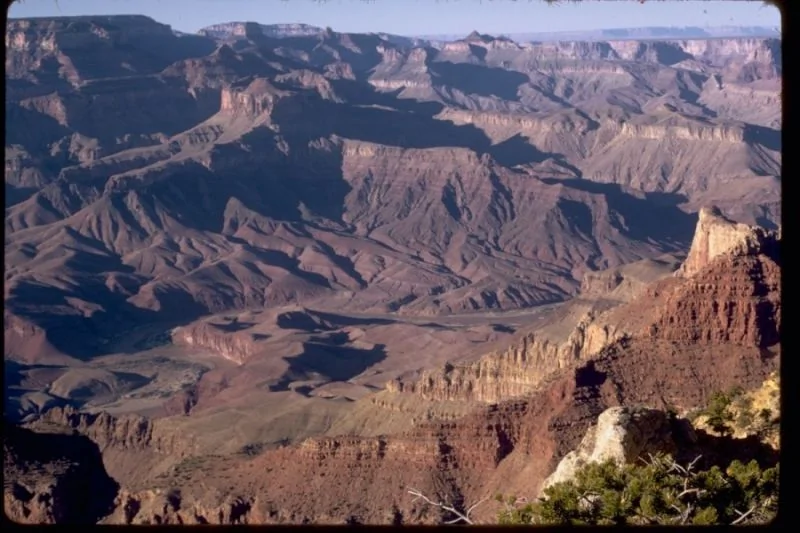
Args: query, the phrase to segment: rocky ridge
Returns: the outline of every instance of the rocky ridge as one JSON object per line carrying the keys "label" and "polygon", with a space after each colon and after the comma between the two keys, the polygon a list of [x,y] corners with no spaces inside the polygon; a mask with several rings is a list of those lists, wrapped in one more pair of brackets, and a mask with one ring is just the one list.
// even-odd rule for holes
{"label": "rocky ridge", "polygon": [[151,450],[160,454],[178,457],[191,453],[191,443],[182,436],[169,431],[167,427],[156,424],[151,420],[137,415],[128,415],[121,417],[115,417],[103,412],[92,414],[78,411],[71,407],[55,407],[45,412],[36,423],[68,428],[88,437],[100,447],[101,451],[110,448],[135,451]]}
{"label": "rocky ridge", "polygon": [[[580,301],[570,303],[569,316],[557,315],[555,327],[541,327],[508,347],[466,364],[450,364],[443,369],[426,371],[418,380],[407,383],[391,382],[389,390],[420,395],[426,399],[496,402],[528,393],[553,373],[593,357],[614,342],[633,336],[639,336],[683,342],[726,343],[760,346],[771,346],[778,342],[780,327],[780,276],[776,257],[779,239],[778,232],[731,222],[713,208],[701,210],[692,246],[686,259],[671,277],[665,268],[650,278],[650,283],[618,300],[606,297],[600,304],[581,305]],[[633,276],[625,276],[617,269],[603,275],[593,274],[584,279],[584,287],[600,297],[597,291],[605,289],[607,296]],[[593,280],[605,278],[601,286]],[[675,277],[686,279],[679,283]]]}
{"label": "rocky ridge", "polygon": [[[231,42],[177,34],[145,17],[80,17],[9,22],[7,65],[6,358],[26,366],[25,374],[56,372],[45,365],[66,365],[55,392],[119,385],[109,370],[81,375],[81,367],[139,349],[139,341],[172,338],[174,352],[196,352],[234,370],[210,373],[172,398],[170,421],[51,412],[57,424],[90,435],[101,445],[106,470],[125,488],[115,521],[432,521],[443,518],[400,500],[391,476],[425,490],[471,499],[494,482],[539,483],[598,413],[616,402],[680,401],[690,408],[723,385],[751,382],[776,364],[774,345],[780,334],[779,253],[769,234],[712,258],[739,230],[699,245],[687,276],[671,276],[676,261],[639,262],[632,270],[620,265],[687,249],[694,210],[712,203],[735,220],[774,222],[780,217],[780,47],[770,40],[524,45],[478,33],[446,46],[335,32],[278,39],[251,23]],[[586,292],[540,328],[522,330],[517,343],[492,345],[489,356],[474,360],[476,345],[498,338],[488,331],[467,335],[431,324],[380,329],[367,343],[359,330],[305,331],[254,357],[259,342],[274,329],[239,328],[231,319],[244,311],[298,304],[314,308],[412,316],[515,310],[572,296],[581,286]],[[418,369],[441,364],[440,344],[461,335],[465,345],[446,367],[372,395],[384,357]],[[311,439],[302,447],[275,444],[286,435],[246,424],[256,405],[305,436],[338,427],[330,439]],[[196,414],[206,408],[223,423],[199,446],[192,441],[192,430],[209,429]],[[413,336],[419,360],[381,343]],[[417,478],[403,471],[406,452],[427,466]],[[343,381],[314,398],[313,385],[335,374]],[[330,365],[331,354],[358,362],[345,372]],[[231,456],[197,459],[221,441]],[[297,502],[317,500],[314,517]],[[341,463],[362,473],[362,480],[340,469]],[[551,411],[536,411],[527,401],[543,402]],[[36,413],[52,404],[40,393]],[[353,487],[345,507],[334,499]],[[312,487],[300,483],[297,470],[308,474]],[[180,510],[170,489],[181,487]],[[378,479],[374,495],[363,479]]]}
{"label": "rocky ridge", "polygon": [[676,276],[690,277],[696,274],[717,257],[724,254],[749,256],[760,251],[768,251],[779,238],[778,232],[734,222],[724,216],[718,208],[702,208],[699,212],[699,220],[688,256],[680,269],[676,272]]}
{"label": "rocky ridge", "polygon": [[[375,438],[348,436],[309,439],[301,443],[264,451],[251,458],[226,456],[193,459],[190,455],[179,472],[136,482],[126,481],[123,469],[115,477],[125,488],[118,500],[118,509],[105,520],[117,523],[262,523],[311,521],[315,523],[438,523],[445,517],[404,497],[407,486],[435,496],[465,503],[497,491],[536,495],[564,457],[581,446],[625,452],[629,435],[639,451],[664,441],[665,431],[641,431],[641,439],[627,422],[628,414],[637,415],[630,420],[651,421],[641,427],[664,429],[663,418],[629,406],[646,405],[656,409],[676,408],[682,413],[705,405],[713,393],[736,385],[748,390],[758,387],[777,369],[778,346],[761,347],[768,335],[715,334],[671,335],[666,329],[655,333],[640,328],[606,345],[591,357],[549,375],[524,397],[487,405],[455,420],[422,422],[407,432]],[[765,269],[764,279],[746,277],[748,257],[764,265],[780,265],[775,240],[763,250],[734,246],[731,252],[716,256],[691,277],[668,277],[656,282],[674,291],[684,286],[683,299],[695,299],[698,306],[719,307],[732,295],[751,294],[750,298],[779,299],[778,269]],[[74,415],[64,410],[52,410],[52,416],[105,444],[104,453],[127,453],[148,439],[130,436],[125,428],[144,428],[143,423],[112,421],[114,417]],[[627,316],[638,315],[663,303],[646,292],[611,310],[629,309]],[[724,325],[686,314],[670,324],[701,332]],[[712,278],[717,288],[729,284],[742,289],[749,284],[750,292],[723,290],[701,294],[691,287],[692,280],[706,286]],[[706,436],[703,445],[733,453],[744,448]],[[762,316],[753,326],[775,324],[776,307],[757,307]],[[137,456],[139,470],[159,463],[155,457]],[[597,424],[591,439],[586,431]]]}
{"label": "rocky ridge", "polygon": [[33,524],[52,523],[62,523],[86,525],[93,524],[112,510],[114,495],[119,488],[117,483],[106,474],[98,446],[88,438],[62,428],[58,431],[41,433],[9,425],[4,428],[3,442],[4,456],[4,509],[6,516],[17,522]]}
{"label": "rocky ridge", "polygon": [[[136,327],[142,320],[191,322],[204,315],[259,306],[318,302],[381,313],[426,315],[519,309],[574,296],[585,273],[684,249],[691,231],[690,211],[711,202],[741,221],[776,220],[780,217],[779,47],[770,39],[522,44],[482,34],[440,47],[382,37],[334,32],[277,39],[254,24],[237,25],[235,42],[218,42],[212,37],[180,35],[145,17],[68,17],[8,22],[7,234],[7,312],[31,334],[14,343],[13,357],[26,360],[43,337],[57,352],[79,358],[108,349],[106,345],[78,346],[74,339],[111,339],[110,329]],[[63,310],[79,329],[89,308],[97,316],[125,316],[122,322],[94,320],[98,330],[67,338],[37,299],[64,301]],[[76,296],[59,281],[65,271],[76,286],[97,286],[98,290]],[[101,273],[88,268],[97,257],[108,263]],[[730,105],[754,97],[759,105]],[[665,229],[659,222],[667,217],[676,222]],[[543,228],[533,239],[527,230]]]}

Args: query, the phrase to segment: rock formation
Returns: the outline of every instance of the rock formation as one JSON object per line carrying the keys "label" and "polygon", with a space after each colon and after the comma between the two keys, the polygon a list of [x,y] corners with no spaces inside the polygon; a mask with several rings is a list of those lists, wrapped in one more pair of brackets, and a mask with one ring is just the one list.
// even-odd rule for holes
{"label": "rock formation", "polygon": [[[450,365],[446,368],[427,372],[414,382],[390,384],[391,390],[418,394],[425,398],[439,400],[471,400],[497,402],[529,393],[550,374],[595,356],[604,348],[621,339],[644,336],[671,341],[710,344],[725,343],[764,347],[776,345],[780,337],[780,301],[779,242],[777,232],[730,222],[716,215],[714,209],[702,209],[692,245],[685,261],[672,277],[668,277],[670,263],[641,270],[642,264],[628,266],[628,280],[644,275],[650,284],[634,283],[634,291],[616,292],[626,278],[619,270],[588,276],[583,285],[598,298],[602,286],[623,300],[606,297],[603,304],[582,305],[578,299],[567,311],[554,317],[555,324],[542,326],[510,346],[486,355],[475,362]],[[601,285],[593,280],[604,279]]]}
{"label": "rock formation", "polygon": [[[407,486],[457,502],[471,502],[493,492],[538,494],[544,484],[565,477],[579,462],[610,457],[625,461],[637,454],[675,449],[675,435],[664,413],[636,406],[649,405],[656,409],[674,408],[683,413],[706,404],[713,393],[736,385],[748,390],[757,388],[777,369],[777,345],[761,346],[769,336],[701,333],[690,336],[670,333],[668,320],[653,333],[646,326],[670,298],[662,295],[675,294],[711,309],[720,304],[716,299],[738,294],[735,309],[746,310],[747,297],[779,301],[779,258],[766,255],[765,250],[736,247],[716,257],[691,277],[665,277],[650,287],[649,291],[608,311],[605,319],[641,317],[623,338],[609,342],[594,355],[541,378],[524,397],[476,408],[473,412],[449,421],[430,420],[402,433],[373,438],[349,436],[315,438],[250,456],[185,456],[185,461],[171,469],[158,469],[159,477],[138,478],[117,465],[115,475],[124,488],[117,500],[117,509],[104,520],[115,523],[277,523],[289,522],[439,523],[444,517],[404,497]],[[86,434],[99,444],[107,460],[117,460],[146,447],[175,454],[181,442],[165,436],[159,422],[80,414],[55,408],[38,423],[58,423]],[[701,433],[697,445],[715,448],[728,460],[750,452],[747,446],[715,441]],[[678,331],[712,332],[724,328],[723,324],[698,317],[686,317]],[[755,306],[761,318],[751,323],[757,329],[775,319],[775,307]],[[750,278],[747,259],[775,265],[760,278]],[[139,468],[154,469],[164,455],[139,455]],[[718,290],[699,294],[690,287],[714,283]],[[494,511],[487,509],[483,511],[487,519]]]}
{"label": "rock formation", "polygon": [[542,490],[554,484],[574,479],[576,472],[588,463],[601,463],[610,459],[619,465],[631,463],[648,454],[667,453],[674,454],[678,448],[672,433],[672,427],[667,413],[659,410],[637,407],[612,407],[600,414],[595,425],[590,427],[577,449],[570,452],[561,460],[553,473],[543,482]]}
{"label": "rock formation", "polygon": [[252,333],[237,334],[233,332],[225,332],[221,327],[206,323],[200,323],[186,328],[180,328],[172,333],[172,341],[179,345],[184,345],[206,349],[238,364],[244,363],[258,348],[257,342]]}
{"label": "rock formation", "polygon": [[[42,330],[56,350],[74,357],[104,350],[100,345],[75,347],[79,339],[107,340],[121,332],[90,331],[68,337],[49,323],[56,318],[34,302],[67,298],[64,311],[79,329],[82,310],[58,279],[66,275],[77,285],[99,284],[83,298],[103,316],[126,316],[126,322],[109,321],[108,329],[134,328],[148,321],[191,321],[205,314],[314,300],[349,309],[426,315],[518,309],[573,297],[584,274],[684,249],[692,227],[687,211],[710,201],[745,221],[780,218],[779,46],[771,38],[711,41],[519,43],[484,35],[441,46],[391,36],[346,34],[296,26],[267,29],[251,22],[210,27],[204,35],[176,35],[169,27],[144,17],[70,17],[10,21],[7,28],[8,114],[7,164],[7,312]],[[88,268],[98,253],[108,263],[97,273]]]}
{"label": "rock formation", "polygon": [[718,256],[725,254],[731,254],[752,255],[759,252],[768,254],[772,253],[770,249],[779,238],[777,231],[769,231],[762,228],[734,222],[726,218],[718,208],[702,208],[699,213],[699,222],[693,239],[688,257],[676,275],[686,277],[690,277],[698,272]]}
{"label": "rock formation", "polygon": [[[15,19],[7,22],[5,356],[18,365],[6,389],[35,432],[61,427],[89,438],[102,454],[105,472],[122,486],[110,523],[394,522],[437,523],[447,518],[405,498],[406,485],[462,503],[498,489],[534,492],[602,411],[617,405],[672,403],[694,408],[720,387],[757,382],[777,365],[775,346],[780,337],[779,235],[734,224],[704,210],[688,259],[675,277],[676,257],[689,246],[695,210],[712,203],[733,220],[772,224],[780,218],[780,43],[776,40],[521,43],[480,34],[448,44],[303,27],[231,23],[186,36],[143,16]],[[57,491],[26,485],[25,491],[5,492],[17,515],[57,521],[75,518],[46,503],[69,497]],[[518,326],[530,307],[561,302],[584,293],[531,325]],[[130,415],[46,407],[72,403]],[[336,327],[327,327],[322,310],[339,312]],[[277,309],[317,309],[284,316],[265,316]],[[55,477],[72,480],[69,468]]]}
{"label": "rock formation", "polygon": [[4,510],[8,518],[19,523],[37,524],[58,523],[86,525],[95,523],[113,509],[113,501],[118,489],[117,483],[106,473],[98,446],[88,438],[70,431],[36,432],[8,424],[4,428],[3,442],[4,454]]}
{"label": "rock formation", "polygon": [[178,458],[191,452],[191,443],[183,436],[170,432],[168,427],[159,425],[144,417],[136,415],[128,415],[121,417],[115,417],[103,412],[95,414],[80,412],[70,406],[50,408],[32,427],[53,425],[75,431],[88,437],[100,447],[101,451],[110,448],[118,450],[140,451],[147,450]]}

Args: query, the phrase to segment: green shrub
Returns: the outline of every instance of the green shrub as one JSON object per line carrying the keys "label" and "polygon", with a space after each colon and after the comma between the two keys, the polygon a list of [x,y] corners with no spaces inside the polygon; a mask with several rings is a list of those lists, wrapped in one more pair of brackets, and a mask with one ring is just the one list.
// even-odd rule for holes
{"label": "green shrub", "polygon": [[506,505],[497,518],[501,524],[584,525],[674,525],[679,524],[718,525],[765,523],[773,519],[777,508],[778,466],[762,470],[755,461],[745,464],[735,460],[725,471],[716,466],[704,471],[695,471],[691,465],[684,467],[674,462],[670,456],[660,455],[640,464],[619,466],[612,461],[588,464],[578,471],[574,480],[555,484],[547,488],[539,501],[521,506],[513,506],[513,499],[500,499]]}
{"label": "green shrub", "polygon": [[733,417],[729,410],[732,402],[732,395],[721,392],[715,392],[710,397],[708,405],[703,413],[708,417],[708,424],[713,430],[723,434],[729,433],[729,424],[733,421]]}

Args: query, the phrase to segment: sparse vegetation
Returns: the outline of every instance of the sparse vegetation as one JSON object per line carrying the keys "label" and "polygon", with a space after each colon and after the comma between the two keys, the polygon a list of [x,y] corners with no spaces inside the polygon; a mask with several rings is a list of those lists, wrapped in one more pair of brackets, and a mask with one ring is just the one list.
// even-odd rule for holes
{"label": "sparse vegetation", "polygon": [[[694,425],[703,424],[712,430],[722,435],[740,435],[755,434],[763,436],[779,429],[779,419],[769,407],[764,407],[764,400],[765,396],[774,401],[778,393],[777,388],[750,392],[746,393],[740,388],[735,388],[725,393],[719,392],[712,394],[706,407],[692,412],[687,415]],[[776,386],[769,379],[763,386]],[[767,405],[773,405],[772,401]]]}
{"label": "sparse vegetation", "polygon": [[240,449],[240,453],[244,455],[249,457],[253,457],[259,455],[263,451],[264,447],[264,443],[251,443],[244,446]]}
{"label": "sparse vegetation", "polygon": [[707,407],[703,413],[707,418],[708,425],[715,431],[721,434],[727,434],[730,432],[729,425],[733,421],[733,417],[729,410],[732,400],[731,395],[721,392],[714,392],[711,397]]}
{"label": "sparse vegetation", "polygon": [[736,413],[737,411],[735,423],[737,429],[746,431],[753,426],[755,419],[755,414],[752,410],[753,404],[752,398],[748,396],[742,396],[733,403]]}
{"label": "sparse vegetation", "polygon": [[767,523],[773,519],[777,510],[778,467],[763,469],[754,461],[744,464],[735,460],[724,470],[715,466],[707,470],[695,470],[694,463],[684,467],[678,464],[669,455],[659,455],[637,464],[619,466],[612,461],[588,464],[577,472],[575,480],[558,483],[546,489],[542,498],[536,502],[519,505],[515,499],[499,497],[504,506],[498,517],[499,523],[509,525],[714,525],[738,525]]}
{"label": "sparse vegetation", "polygon": [[752,427],[755,420],[752,412],[748,410],[742,410],[738,415],[736,419],[736,426],[741,429],[745,430]]}
{"label": "sparse vegetation", "polygon": [[203,467],[204,458],[197,456],[192,456],[184,459],[170,468],[170,470],[159,477],[165,480],[185,481],[191,478],[191,473]]}
{"label": "sparse vegetation", "polygon": [[259,455],[267,450],[286,446],[290,444],[291,440],[287,438],[283,438],[270,442],[257,442],[246,444],[239,449],[239,453],[246,456],[251,457]]}

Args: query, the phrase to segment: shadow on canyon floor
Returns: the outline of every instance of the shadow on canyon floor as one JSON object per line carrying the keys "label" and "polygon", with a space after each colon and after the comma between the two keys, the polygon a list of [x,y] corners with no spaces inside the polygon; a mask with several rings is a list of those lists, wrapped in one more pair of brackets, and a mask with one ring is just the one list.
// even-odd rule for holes
{"label": "shadow on canyon floor", "polygon": [[697,215],[684,212],[678,207],[686,198],[680,195],[669,195],[665,193],[654,193],[658,202],[652,202],[646,194],[641,197],[625,192],[619,184],[600,183],[585,179],[569,179],[563,180],[546,178],[541,181],[547,184],[559,184],[581,191],[604,196],[610,209],[620,214],[623,220],[621,224],[617,223],[619,230],[633,239],[646,242],[652,240],[664,242],[683,249],[688,247],[693,237],[697,221]]}
{"label": "shadow on canyon floor", "polygon": [[[347,335],[342,333],[327,337],[319,337],[303,344],[303,353],[288,359],[289,367],[285,374],[278,380],[268,384],[269,389],[273,391],[280,391],[289,390],[291,382],[322,378],[331,381],[345,382],[359,375],[372,366],[385,359],[387,355],[385,345],[377,344],[368,349],[346,346]],[[292,390],[306,396],[312,390],[308,387],[301,386]]]}

